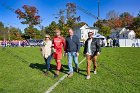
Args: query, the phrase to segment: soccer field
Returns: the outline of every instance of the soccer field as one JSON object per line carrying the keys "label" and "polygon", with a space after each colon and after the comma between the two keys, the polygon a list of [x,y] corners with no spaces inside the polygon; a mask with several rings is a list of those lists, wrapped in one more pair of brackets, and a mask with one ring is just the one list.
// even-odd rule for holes
{"label": "soccer field", "polygon": [[[98,68],[97,73],[95,76],[93,73],[93,67],[92,69],[91,78],[88,80],[85,79],[86,73],[86,60],[83,61],[80,65],[80,72],[78,73],[75,72],[73,77],[69,78],[66,78],[56,86],[52,92],[53,93],[140,93],[140,61],[140,48],[102,48],[102,52],[98,59]],[[54,69],[51,71],[49,76],[45,76],[43,73],[44,68],[45,70],[44,61],[39,50],[39,47],[29,47],[25,48],[21,47],[17,47],[15,48],[0,48],[0,93],[44,93],[53,85],[63,76],[65,75],[68,70],[67,63],[67,57],[63,58],[62,63],[64,65],[65,71],[61,72],[59,77],[55,79],[54,80],[53,75],[55,71],[55,63],[53,59],[51,63]],[[84,58],[82,52],[83,52],[83,48],[81,48],[81,52],[79,58],[79,62],[83,60]]]}

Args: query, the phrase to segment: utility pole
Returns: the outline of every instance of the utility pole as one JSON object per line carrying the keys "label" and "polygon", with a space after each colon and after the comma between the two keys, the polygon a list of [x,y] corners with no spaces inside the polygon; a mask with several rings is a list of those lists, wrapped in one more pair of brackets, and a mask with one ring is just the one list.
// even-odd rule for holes
{"label": "utility pole", "polygon": [[[98,25],[101,25],[100,24],[100,18],[99,20],[100,16],[100,0],[98,0]],[[100,31],[100,27],[98,26],[98,33]]]}
{"label": "utility pole", "polygon": [[100,17],[100,0],[98,0],[98,21]]}

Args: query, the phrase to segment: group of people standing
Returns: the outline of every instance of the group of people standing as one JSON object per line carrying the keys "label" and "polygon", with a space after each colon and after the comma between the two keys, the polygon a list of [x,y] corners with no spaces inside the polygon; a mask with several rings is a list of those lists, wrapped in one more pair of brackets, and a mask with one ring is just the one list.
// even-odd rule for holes
{"label": "group of people standing", "polygon": [[[73,29],[71,28],[68,29],[69,36],[68,36],[65,38],[61,36],[61,31],[58,29],[55,30],[55,35],[53,39],[51,40],[50,36],[48,35],[45,36],[45,39],[43,43],[44,45],[45,46],[41,47],[42,54],[46,63],[47,71],[46,70],[45,74],[48,75],[48,71],[51,70],[50,63],[52,56],[55,59],[56,63],[56,71],[54,77],[54,78],[58,77],[61,69],[63,69],[63,67],[61,63],[62,55],[65,54],[68,58],[68,66],[69,70],[68,73],[68,77],[72,77],[74,72],[72,64],[72,61],[74,61],[76,72],[79,72],[79,64],[78,59],[80,48],[80,41],[78,37],[79,36],[74,35]],[[97,39],[93,38],[93,32],[89,32],[88,34],[89,38],[86,40],[84,50],[84,56],[86,56],[87,60],[87,75],[86,79],[90,79],[90,69],[91,61],[93,61],[94,67],[94,74],[96,74],[97,62],[97,57],[100,53],[101,52],[100,41]],[[64,54],[63,52],[64,49]]]}
{"label": "group of people standing", "polygon": [[111,38],[107,39],[107,47],[119,47],[119,39],[115,38]]}

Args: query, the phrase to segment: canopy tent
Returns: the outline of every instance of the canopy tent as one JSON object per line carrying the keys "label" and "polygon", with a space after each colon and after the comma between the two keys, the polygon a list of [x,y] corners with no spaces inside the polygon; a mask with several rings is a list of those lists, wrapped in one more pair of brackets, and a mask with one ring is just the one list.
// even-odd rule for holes
{"label": "canopy tent", "polygon": [[98,33],[97,34],[92,36],[95,38],[104,38],[106,37]]}

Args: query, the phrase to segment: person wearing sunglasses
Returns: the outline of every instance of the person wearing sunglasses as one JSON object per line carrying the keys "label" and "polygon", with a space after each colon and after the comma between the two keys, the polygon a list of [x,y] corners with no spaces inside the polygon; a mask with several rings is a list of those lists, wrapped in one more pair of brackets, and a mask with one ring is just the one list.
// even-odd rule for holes
{"label": "person wearing sunglasses", "polygon": [[45,35],[45,38],[43,42],[43,46],[41,47],[41,51],[45,61],[47,70],[43,73],[46,75],[49,75],[48,71],[52,68],[50,68],[50,63],[52,56],[52,42],[49,35]]}
{"label": "person wearing sunglasses", "polygon": [[87,75],[86,79],[90,79],[90,72],[91,60],[93,62],[94,70],[94,72],[93,70],[94,74],[97,74],[97,56],[100,54],[101,50],[100,39],[96,38],[93,37],[94,32],[93,34],[93,32],[89,32],[88,35],[88,39],[85,41],[84,54],[86,56],[87,64]]}

